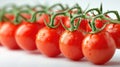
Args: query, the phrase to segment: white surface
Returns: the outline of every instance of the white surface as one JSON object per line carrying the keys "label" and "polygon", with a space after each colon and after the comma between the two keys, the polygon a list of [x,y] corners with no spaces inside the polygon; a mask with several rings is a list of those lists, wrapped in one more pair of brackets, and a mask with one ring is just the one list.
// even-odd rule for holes
{"label": "white surface", "polygon": [[[55,58],[49,58],[45,56],[38,53],[39,54],[35,53],[30,53],[20,50],[9,50],[4,47],[0,47],[0,67],[84,67],[82,66],[87,67],[101,67],[99,66],[106,67],[120,67],[120,50],[117,50],[115,54],[111,60],[109,62],[104,65],[95,65],[87,61],[85,58],[80,61],[77,61],[77,62],[69,60],[64,57],[60,56]],[[44,4],[51,5],[55,3],[58,3],[69,4],[69,6],[71,6],[75,4],[75,3],[79,3],[82,7],[84,9],[86,8],[89,3],[90,5],[90,7],[88,8],[95,7],[99,7],[100,3],[104,3],[103,4],[104,11],[109,10],[116,10],[120,11],[120,7],[118,7],[120,4],[120,0],[98,0],[100,1],[96,0],[0,0],[0,7],[1,7],[7,4],[12,3],[16,3],[17,5],[28,4],[33,5],[40,4]]]}
{"label": "white surface", "polygon": [[0,67],[84,67],[82,66],[87,67],[101,67],[99,66],[106,67],[120,67],[120,50],[117,50],[115,54],[111,60],[107,63],[104,65],[95,65],[85,59],[85,58],[79,61],[73,61],[66,58],[61,55],[61,56],[54,58],[50,58],[43,55],[39,53],[30,53],[20,50],[9,50],[4,47],[0,47]]}

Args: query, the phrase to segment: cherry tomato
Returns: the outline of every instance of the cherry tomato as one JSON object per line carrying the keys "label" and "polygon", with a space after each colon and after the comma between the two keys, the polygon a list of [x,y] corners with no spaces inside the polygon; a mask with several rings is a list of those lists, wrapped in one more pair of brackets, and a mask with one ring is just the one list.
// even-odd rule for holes
{"label": "cherry tomato", "polygon": [[59,45],[60,45],[60,49],[63,55],[68,58],[72,60],[79,60],[84,57],[82,51],[82,41],[84,37],[82,33],[78,31],[72,31],[74,32],[67,31],[63,32],[63,33],[60,38]]}
{"label": "cherry tomato", "polygon": [[30,51],[31,50],[36,50],[36,46],[35,41],[36,35],[39,29],[43,27],[43,25],[41,25],[38,23],[31,23],[27,22],[23,24],[17,29],[15,36],[15,38],[18,44],[22,49]]}
{"label": "cherry tomato", "polygon": [[115,47],[116,49],[115,44],[115,43],[113,39],[109,34],[109,33],[102,31],[101,32],[94,34],[88,34],[83,41],[82,46],[82,50],[85,57],[90,61],[96,64],[103,64],[107,62],[111,59],[115,52]]}
{"label": "cherry tomato", "polygon": [[45,56],[54,57],[60,54],[59,45],[59,41],[58,43],[59,39],[60,35],[59,36],[58,30],[49,28],[47,27],[42,28],[40,31],[39,31],[37,35],[36,42],[38,50],[40,50],[41,53],[47,55]]}
{"label": "cherry tomato", "polygon": [[15,25],[9,22],[3,22],[5,23],[1,26],[0,31],[0,41],[3,46],[5,46],[10,49],[19,49],[18,43],[17,45],[14,35],[15,37],[15,33],[19,25]]}
{"label": "cherry tomato", "polygon": [[[54,57],[59,55],[61,53],[59,47],[59,38],[63,31],[64,31],[64,27],[63,29],[62,25],[59,25],[58,27],[54,29],[52,28],[45,27],[40,30],[39,31],[36,38],[36,42],[38,50],[43,54],[50,57]],[[55,18],[55,22],[54,25],[58,24],[58,22],[59,24],[61,19],[63,23],[66,23],[68,21],[64,19],[66,19],[65,16],[58,16]]]}
{"label": "cherry tomato", "polygon": [[120,24],[108,24],[105,29],[113,38],[116,44],[116,46],[119,50],[120,48]]}

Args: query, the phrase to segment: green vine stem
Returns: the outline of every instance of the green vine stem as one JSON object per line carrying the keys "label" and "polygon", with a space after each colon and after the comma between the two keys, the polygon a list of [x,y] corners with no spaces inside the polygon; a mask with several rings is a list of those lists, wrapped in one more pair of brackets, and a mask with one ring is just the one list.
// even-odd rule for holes
{"label": "green vine stem", "polygon": [[[79,15],[74,17],[73,17],[70,22],[71,24],[71,28],[70,26],[69,31],[79,30],[78,29],[79,25],[80,27],[81,19],[86,17],[82,14]],[[79,18],[78,22],[77,22],[76,26],[75,26],[74,22],[75,24],[74,20],[76,19]]]}
{"label": "green vine stem", "polygon": [[28,15],[29,11],[25,10],[27,11],[21,11],[16,14],[16,17],[13,22],[14,24],[18,24],[21,23],[22,19],[28,22],[29,22],[29,20],[22,16],[21,13],[27,13]]}
{"label": "green vine stem", "polygon": [[106,15],[112,13],[117,17],[117,20],[114,20],[110,18],[104,17],[104,19],[108,20],[112,23],[120,23],[120,17],[118,11],[108,11],[103,14]]}
{"label": "green vine stem", "polygon": [[105,23],[102,27],[98,29],[95,24],[95,20],[98,18],[104,18],[104,15],[102,14],[95,16],[90,23],[91,29],[92,27],[92,32],[89,33],[97,33],[104,29],[106,25],[108,22]]}
{"label": "green vine stem", "polygon": [[44,20],[46,25],[47,26],[51,28],[56,28],[61,24],[59,23],[56,25],[54,25],[54,19],[57,17],[55,16],[62,15],[66,16],[66,13],[64,12],[60,12],[62,13],[55,13],[49,18],[50,22],[51,23],[46,22],[46,20]]}
{"label": "green vine stem", "polygon": [[[79,25],[80,27],[81,19],[85,17],[83,14],[79,14],[81,15],[74,16],[73,18],[69,18],[71,19],[70,22],[70,28],[67,28],[61,21],[62,26],[67,30],[72,32],[73,31],[78,30]],[[78,19],[76,26],[74,23],[75,18],[76,19],[79,18],[79,21]]]}
{"label": "green vine stem", "polygon": [[103,13],[103,7],[101,2],[100,9],[101,13]]}

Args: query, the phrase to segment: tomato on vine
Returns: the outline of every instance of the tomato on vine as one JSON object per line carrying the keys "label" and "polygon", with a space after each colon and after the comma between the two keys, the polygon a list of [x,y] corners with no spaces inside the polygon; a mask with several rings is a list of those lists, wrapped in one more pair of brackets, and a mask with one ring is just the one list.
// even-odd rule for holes
{"label": "tomato on vine", "polygon": [[94,23],[95,23],[95,19],[101,17],[102,17],[102,15],[98,15],[97,17],[96,15],[94,19],[92,19],[91,26],[92,30],[92,34],[88,34],[84,39],[82,45],[82,50],[85,57],[90,61],[96,64],[104,64],[110,60],[113,56],[115,52],[116,47],[115,46],[115,42],[108,32],[102,31],[99,29],[97,29]]}
{"label": "tomato on vine", "polygon": [[[72,60],[79,60],[83,58],[84,56],[82,52],[82,41],[84,37],[84,35],[82,34],[83,33],[78,30],[75,29],[79,27],[79,23],[83,22],[82,21],[80,22],[79,20],[76,26],[74,26],[74,19],[75,21],[76,17],[73,17],[69,23],[70,23],[70,27],[69,28],[65,27],[65,25],[62,26],[66,28],[64,29],[68,29],[67,30],[63,32],[60,38],[59,43],[60,49],[63,55],[68,58]],[[78,17],[79,17],[78,15],[77,18]],[[80,16],[81,17],[81,14]]]}
{"label": "tomato on vine", "polygon": [[4,12],[2,16],[2,20],[10,20],[8,21],[4,21],[1,23],[0,32],[0,41],[2,45],[10,49],[18,49],[21,48],[17,45],[14,35],[15,37],[15,33],[19,25],[15,25],[13,22],[14,18],[15,20],[15,15],[11,13],[10,14],[6,12],[5,13],[5,9]]}
{"label": "tomato on vine", "polygon": [[43,27],[45,28],[40,29],[37,35],[36,40],[36,44],[39,51],[43,54],[50,57],[54,57],[59,55],[61,53],[59,47],[59,38],[62,33],[64,30],[64,29],[60,24],[61,21],[64,23],[68,22],[65,20],[65,16],[57,16],[60,14],[55,14],[53,15],[52,15],[50,19],[50,23],[45,22],[47,26]]}
{"label": "tomato on vine", "polygon": [[[44,24],[38,24],[40,23],[36,22],[36,18],[37,13],[42,13],[41,11],[37,11],[39,12],[35,13],[34,14],[30,19],[31,20],[26,20],[30,18],[25,19],[25,22],[24,20],[23,24],[20,25],[15,34],[15,38],[19,46],[23,49],[29,51],[38,49],[36,47],[35,41],[36,37],[36,35],[38,32],[38,30],[44,27]],[[20,15],[22,13],[21,11]]]}
{"label": "tomato on vine", "polygon": [[120,49],[120,34],[119,36],[120,30],[120,26],[119,22],[120,24],[120,19],[117,11],[111,11],[107,12],[104,14],[113,13],[116,15],[117,19],[117,21],[115,20],[116,21],[109,20],[112,22],[108,24],[107,25],[105,29],[105,31],[107,31],[113,38],[116,44],[116,48]]}

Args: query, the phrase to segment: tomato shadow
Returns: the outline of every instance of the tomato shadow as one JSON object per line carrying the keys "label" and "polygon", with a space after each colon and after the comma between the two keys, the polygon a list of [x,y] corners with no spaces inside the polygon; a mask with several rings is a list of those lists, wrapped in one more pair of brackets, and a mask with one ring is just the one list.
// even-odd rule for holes
{"label": "tomato shadow", "polygon": [[60,58],[66,58],[61,54],[55,57],[50,57],[46,56],[49,58],[59,59]]}
{"label": "tomato shadow", "polygon": [[76,60],[72,60],[72,61],[80,63],[78,62],[87,62],[87,60],[84,56],[82,59]]}
{"label": "tomato shadow", "polygon": [[32,54],[37,55],[42,54],[37,50],[33,51],[25,51],[29,54]]}
{"label": "tomato shadow", "polygon": [[19,48],[10,48],[4,47],[8,50],[13,51],[21,51],[23,49]]}
{"label": "tomato shadow", "polygon": [[84,58],[77,60],[73,60],[66,58],[65,59],[66,61],[71,62],[78,63],[82,62],[83,63],[88,61],[86,60],[88,59]]}
{"label": "tomato shadow", "polygon": [[119,66],[120,67],[120,61],[111,61],[103,65],[106,66],[110,66],[114,67]]}

